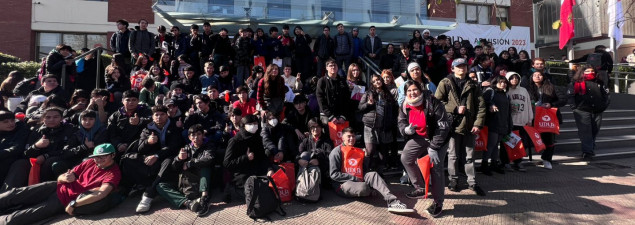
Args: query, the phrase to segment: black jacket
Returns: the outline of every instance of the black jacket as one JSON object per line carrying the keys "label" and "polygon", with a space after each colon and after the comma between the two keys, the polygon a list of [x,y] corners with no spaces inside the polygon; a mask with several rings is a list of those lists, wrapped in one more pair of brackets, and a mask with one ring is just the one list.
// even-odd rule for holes
{"label": "black jacket", "polygon": [[[368,56],[368,54],[372,53],[378,55],[381,52],[382,48],[382,43],[380,38],[376,34],[375,38],[374,43],[371,47],[371,40],[370,36],[366,36],[364,39],[363,47],[364,51],[364,55]],[[377,56],[375,57],[378,58]]]}
{"label": "black jacket", "polygon": [[[224,38],[219,34],[214,34],[210,39],[214,44],[214,46],[212,50],[214,54],[225,55],[223,56],[228,56],[232,58],[236,55],[234,50],[231,45],[231,41],[228,36]],[[215,66],[219,66],[221,65],[217,65]]]}
{"label": "black jacket", "polygon": [[[69,160],[74,163],[79,162],[83,159],[93,154],[93,149],[89,149],[85,144],[85,138],[79,130],[76,130],[70,137],[68,143],[64,148],[64,154],[62,155],[62,159]],[[107,127],[103,126],[98,128],[97,132],[94,135],[93,141],[95,146],[105,143],[107,143],[107,139],[108,137],[106,128]]]}
{"label": "black jacket", "polygon": [[292,158],[295,158],[295,152],[291,152],[291,148],[292,144],[290,135],[290,127],[284,124],[279,123],[276,127],[272,127],[268,124],[265,124],[262,129],[260,134],[261,134],[266,157],[272,157],[279,152],[283,152],[286,158],[291,157],[288,155],[293,155]]}
{"label": "black jacket", "polygon": [[146,125],[151,121],[150,116],[151,118],[152,113],[149,109],[142,105],[140,105],[135,112],[140,118],[140,123],[137,125],[131,125],[129,122],[130,117],[135,115],[134,114],[129,116],[125,114],[123,107],[111,115],[108,120],[108,128],[107,126],[109,140],[113,146],[118,147],[119,144],[130,144],[134,141],[138,139],[141,132]]}
{"label": "black jacket", "polygon": [[310,43],[312,42],[312,38],[307,34],[303,35],[296,35],[293,42],[294,53],[294,57],[300,57],[300,58],[304,57],[308,57],[312,56],[312,53],[310,47]]}
{"label": "black jacket", "polygon": [[324,116],[328,118],[329,121],[335,117],[342,117],[347,118],[350,116],[350,112],[346,112],[350,103],[350,91],[348,85],[344,79],[345,78],[337,77],[336,79],[330,78],[327,74],[321,78],[317,81],[316,95],[318,102],[320,110],[320,116]]}
{"label": "black jacket", "polygon": [[119,53],[125,56],[130,57],[130,51],[128,46],[129,42],[129,39],[131,31],[127,29],[126,28],[124,32],[118,31],[115,32],[111,37],[110,42],[110,46],[113,51],[117,53]]}
{"label": "black jacket", "polygon": [[[179,151],[182,144],[183,139],[181,135],[182,129],[175,126],[177,122],[168,120],[168,124],[165,125],[164,130],[165,134],[163,135],[159,131],[154,122],[147,125],[143,130],[139,138],[138,155],[147,156],[157,154],[159,157],[159,162],[167,158],[171,158],[177,155]],[[148,141],[149,136],[154,133],[159,137],[159,141],[154,144],[149,144]]]}
{"label": "black jacket", "polygon": [[[397,107],[397,103],[393,96],[389,92],[385,93],[382,97],[382,101],[380,103],[380,97],[378,92],[372,91],[367,91],[362,97],[358,105],[359,113],[363,113],[362,121],[366,127],[373,128],[381,128],[384,130],[392,130],[397,121],[397,114],[398,116]],[[380,119],[377,113],[377,107],[383,107],[383,115]],[[368,104],[369,95],[373,95],[374,104]]]}
{"label": "black jacket", "polygon": [[[489,88],[484,91],[483,96],[487,108],[486,119],[486,125],[488,128],[488,132],[493,132],[497,133],[501,135],[506,135],[512,132],[513,125],[513,121],[511,115],[511,110],[510,101],[505,92],[495,90],[491,88]],[[498,112],[492,112],[488,109],[494,105],[498,108]]]}
{"label": "black jacket", "polygon": [[[234,175],[262,175],[266,174],[270,166],[270,162],[265,154],[265,150],[263,145],[262,138],[258,133],[254,134],[241,130],[234,137],[229,140],[223,164],[225,168],[234,173]],[[249,161],[247,151],[254,153],[254,159]]]}
{"label": "black jacket", "polygon": [[235,44],[236,52],[236,57],[237,65],[241,65],[246,66],[253,64],[254,60],[253,58],[254,54],[255,47],[252,43],[252,39],[248,38],[244,38],[243,37],[239,38],[236,45]]}
{"label": "black jacket", "polygon": [[299,160],[302,153],[307,152],[311,153],[311,159],[319,159],[320,164],[328,162],[328,158],[331,151],[334,147],[332,142],[328,136],[323,132],[317,141],[314,141],[312,137],[307,137],[303,139],[299,146],[299,151],[295,160]]}
{"label": "black jacket", "polygon": [[[200,148],[195,148],[190,144],[186,144],[184,148],[188,156],[185,160],[179,160],[178,155],[173,158],[171,165],[172,169],[180,174],[178,187],[180,191],[186,195],[196,195],[200,194],[199,183],[200,185],[201,169],[210,168],[214,159],[213,152],[213,146],[208,143],[204,143]],[[187,170],[183,170],[183,165],[187,164]]]}
{"label": "black jacket", "polygon": [[330,37],[331,36],[327,37],[325,35],[321,35],[316,39],[313,50],[314,52],[320,59],[325,60],[329,58],[335,58],[335,52],[334,54],[335,47],[335,43],[334,39]]}
{"label": "black jacket", "polygon": [[586,88],[586,93],[583,95],[579,93],[575,95],[574,88],[574,82],[569,84],[567,93],[569,102],[572,108],[587,112],[598,113],[602,112],[609,106],[610,102],[610,97],[608,88],[601,82],[588,81],[584,81]]}
{"label": "black jacket", "polygon": [[[63,153],[63,149],[67,144],[73,134],[77,130],[70,124],[62,124],[56,128],[49,128],[43,125],[39,128],[35,130],[31,131],[27,143],[27,147],[24,155],[28,158],[34,158],[38,156],[43,155],[47,159],[54,156],[61,156]],[[50,144],[46,148],[40,149],[35,147],[35,143],[45,135],[48,140],[49,138]]]}
{"label": "black jacket", "polygon": [[[452,116],[446,112],[445,107],[442,102],[438,100],[428,91],[422,91],[424,110],[426,117],[426,127],[428,137],[423,137],[430,140],[430,148],[434,150],[440,150],[442,146],[446,143],[447,138],[452,129]],[[399,106],[398,126],[400,133],[406,138],[415,138],[418,134],[409,135],[405,134],[404,130],[410,124],[409,119],[409,115],[410,109],[404,105],[408,104],[404,102],[400,108]]]}
{"label": "black jacket", "polygon": [[0,132],[0,158],[5,159],[12,157],[22,157],[24,153],[25,147],[27,140],[28,135],[29,137],[29,130],[23,122],[17,122],[14,130],[8,131]]}
{"label": "black jacket", "polygon": [[[46,71],[47,73],[56,75],[59,79],[67,77],[66,76],[66,75],[71,74],[75,69],[75,65],[74,61],[71,65],[66,65],[65,57],[55,50],[52,50],[46,59]],[[62,77],[62,71],[65,66],[67,66],[66,70],[66,74]],[[61,86],[61,81],[60,84]]]}
{"label": "black jacket", "polygon": [[291,110],[286,114],[285,115],[285,119],[281,122],[290,126],[295,129],[297,129],[303,133],[305,132],[309,132],[309,130],[307,126],[309,120],[317,116],[314,112],[310,110],[308,106],[307,106],[305,110],[305,114],[301,116],[295,108]]}

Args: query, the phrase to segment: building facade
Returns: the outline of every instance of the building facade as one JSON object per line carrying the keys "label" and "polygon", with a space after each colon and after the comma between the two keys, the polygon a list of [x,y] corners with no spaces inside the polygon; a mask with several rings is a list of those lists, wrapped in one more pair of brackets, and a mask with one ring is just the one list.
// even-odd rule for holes
{"label": "building facade", "polygon": [[60,43],[68,44],[75,49],[92,48],[99,44],[107,47],[111,35],[116,31],[115,21],[126,18],[130,23],[130,27],[136,26],[139,19],[149,20],[149,30],[156,33],[158,25],[187,27],[193,23],[201,25],[204,21],[212,21],[213,31],[217,31],[222,27],[229,29],[232,35],[241,27],[260,27],[267,28],[274,25],[280,28],[285,24],[302,26],[307,33],[316,36],[320,34],[322,26],[328,25],[334,28],[335,24],[343,23],[347,29],[359,27],[361,36],[366,36],[369,26],[376,26],[378,34],[385,43],[407,42],[412,36],[412,30],[417,29],[421,30],[428,29],[435,36],[455,28],[457,23],[465,23],[498,25],[502,20],[514,25],[531,27],[533,43],[533,16],[531,2],[527,0],[463,0],[458,4],[453,0],[432,1],[428,0],[401,0],[395,1],[375,0],[221,0],[32,0],[30,1],[8,1],[3,14],[0,14],[0,28],[13,31],[5,33],[5,38],[0,39],[0,52],[18,56],[24,60],[38,60]]}

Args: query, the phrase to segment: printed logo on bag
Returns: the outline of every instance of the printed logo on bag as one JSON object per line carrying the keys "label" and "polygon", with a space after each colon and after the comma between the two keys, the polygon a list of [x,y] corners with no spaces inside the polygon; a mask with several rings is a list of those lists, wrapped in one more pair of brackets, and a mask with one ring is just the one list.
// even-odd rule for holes
{"label": "printed logo on bag", "polygon": [[356,159],[349,159],[348,162],[349,165],[352,166],[357,166],[358,162]]}
{"label": "printed logo on bag", "polygon": [[544,115],[541,119],[543,120],[539,122],[539,126],[541,127],[548,128],[555,128],[556,126],[556,124],[552,122],[550,122],[551,120],[550,116],[546,115]]}
{"label": "printed logo on bag", "polygon": [[288,196],[290,196],[290,192],[288,188],[280,187],[278,187],[278,192],[280,196],[280,198],[290,197]]}
{"label": "printed logo on bag", "polygon": [[548,115],[544,115],[542,118],[542,120],[546,122],[551,121],[551,119]]}

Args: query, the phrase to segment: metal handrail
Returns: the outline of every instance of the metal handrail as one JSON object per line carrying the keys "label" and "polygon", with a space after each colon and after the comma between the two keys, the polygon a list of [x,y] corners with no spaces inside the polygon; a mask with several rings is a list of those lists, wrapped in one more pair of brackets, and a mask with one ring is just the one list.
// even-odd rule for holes
{"label": "metal handrail", "polygon": [[[106,51],[114,53],[115,52],[111,50],[103,47],[96,47],[73,58],[73,61],[76,61],[86,56],[95,52],[97,52],[97,63],[96,84],[96,88],[98,88],[100,84],[101,70],[101,57],[100,57],[103,51]],[[65,87],[66,80],[65,77],[61,77],[61,87]],[[62,69],[62,76],[66,76],[66,67],[65,65]]]}
{"label": "metal handrail", "polygon": [[[613,89],[615,93],[628,93],[628,87],[630,83],[635,82],[635,72],[626,72],[618,71],[614,69],[608,77],[613,81]],[[564,67],[550,66],[547,68],[550,75],[563,76],[570,76],[567,73],[571,71],[569,67]],[[552,72],[554,70],[565,70],[568,72],[566,73]],[[616,66],[627,66],[629,65],[618,64],[614,64],[614,68]],[[561,63],[564,61],[546,61],[549,62],[557,62]],[[584,65],[587,63],[576,63],[575,64]]]}

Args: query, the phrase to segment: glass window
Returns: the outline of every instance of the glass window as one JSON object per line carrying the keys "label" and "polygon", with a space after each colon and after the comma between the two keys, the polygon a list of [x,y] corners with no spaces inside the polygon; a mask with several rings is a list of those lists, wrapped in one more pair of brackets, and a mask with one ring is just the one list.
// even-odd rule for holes
{"label": "glass window", "polygon": [[98,44],[102,46],[103,47],[107,47],[107,39],[106,35],[102,35],[91,34],[87,35],[86,36],[86,43],[87,43],[86,47],[90,49],[94,48]]}
{"label": "glass window", "polygon": [[389,1],[381,0],[372,0],[372,11],[370,17],[370,22],[386,23],[391,22],[392,18],[389,14]]}
{"label": "glass window", "polygon": [[477,23],[478,21],[477,11],[478,7],[475,5],[466,5],[465,9],[466,13],[466,23]]}
{"label": "glass window", "polygon": [[465,10],[465,23],[484,24],[488,24],[490,23],[489,10],[490,5],[477,5],[465,4],[464,10]]}
{"label": "glass window", "polygon": [[489,5],[487,6],[478,6],[478,11],[477,9],[478,17],[478,24],[490,24],[490,14],[489,10],[490,6]]}
{"label": "glass window", "polygon": [[268,1],[267,2],[267,7],[268,17],[273,18],[290,18],[291,16],[291,1],[289,0],[270,0]]}
{"label": "glass window", "polygon": [[343,2],[339,0],[322,0],[321,3],[322,16],[323,16],[328,12],[332,12],[333,19],[336,21],[341,20],[344,18],[342,12]]}
{"label": "glass window", "polygon": [[496,13],[497,19],[498,19],[502,21],[506,21],[508,18],[508,8],[498,7],[497,10],[497,15]]}
{"label": "glass window", "polygon": [[37,60],[47,56],[58,44],[63,43],[71,46],[74,50],[79,51],[83,48],[89,48],[91,49],[95,47],[95,45],[99,44],[103,47],[107,47],[107,35],[103,34],[78,34],[74,33],[70,34],[57,33],[53,33],[41,32],[43,33],[38,33],[38,37],[36,49],[38,58]]}
{"label": "glass window", "polygon": [[67,45],[70,45],[73,49],[77,51],[86,46],[86,40],[85,35],[81,34],[63,34],[63,43]]}
{"label": "glass window", "polygon": [[53,50],[58,44],[62,42],[61,39],[61,34],[59,33],[39,33],[39,38],[38,43],[36,47],[37,51],[37,59],[35,60],[39,60],[42,58],[47,56],[51,50]]}

